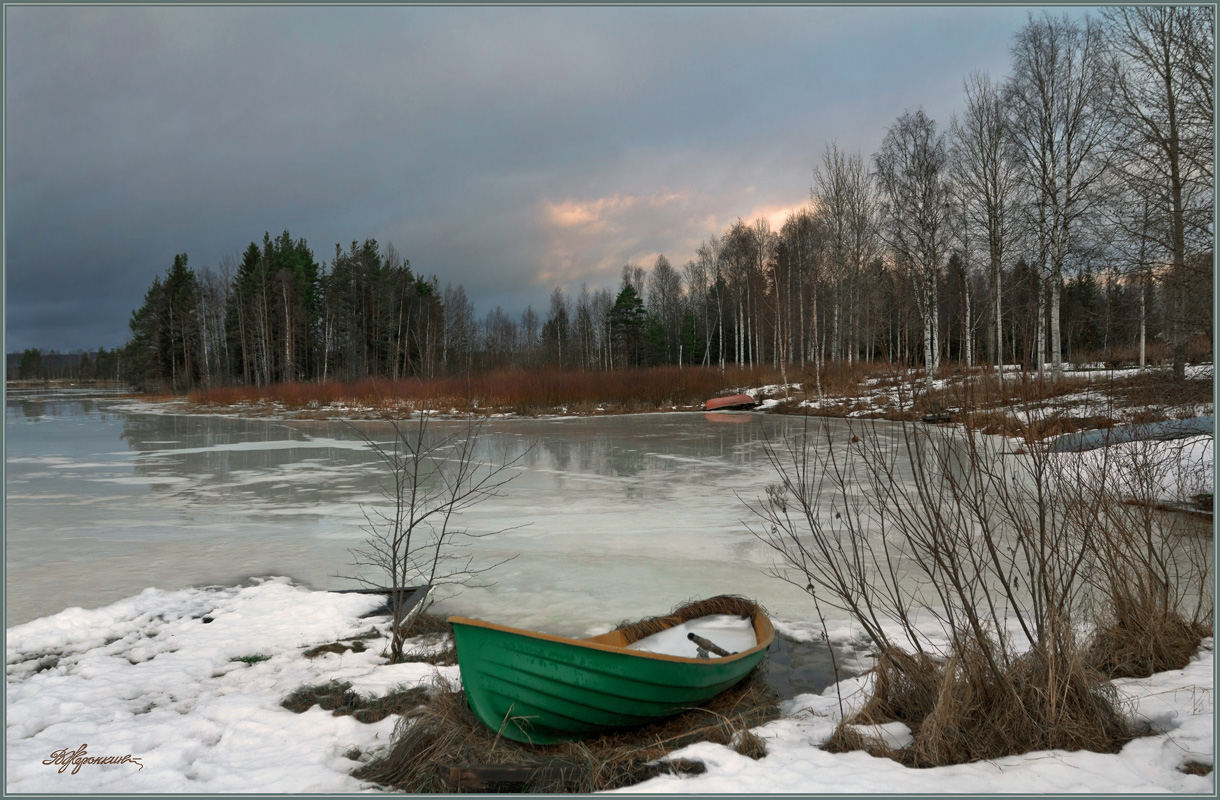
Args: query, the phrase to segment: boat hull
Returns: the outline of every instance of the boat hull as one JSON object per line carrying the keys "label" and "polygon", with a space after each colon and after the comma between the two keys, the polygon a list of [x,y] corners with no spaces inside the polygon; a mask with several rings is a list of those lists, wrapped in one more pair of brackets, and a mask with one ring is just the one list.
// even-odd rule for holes
{"label": "boat hull", "polygon": [[752,396],[743,394],[710,399],[704,404],[704,411],[722,410],[751,409],[757,406],[758,402]]}
{"label": "boat hull", "polygon": [[567,639],[459,617],[451,618],[466,701],[478,718],[489,728],[510,739],[531,744],[549,744],[562,740],[580,738],[603,730],[643,724],[700,705],[742,680],[760,662],[775,634],[765,615],[758,611],[753,622],[759,645],[726,658],[694,659],[625,649],[621,641],[615,641],[615,632],[590,639]]}

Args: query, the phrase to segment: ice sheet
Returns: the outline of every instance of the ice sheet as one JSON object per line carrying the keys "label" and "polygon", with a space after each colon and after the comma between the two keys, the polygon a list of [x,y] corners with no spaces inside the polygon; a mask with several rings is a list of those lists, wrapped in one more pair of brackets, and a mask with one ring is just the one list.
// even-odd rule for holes
{"label": "ice sheet", "polygon": [[[61,424],[51,427],[32,420],[15,403],[8,406],[8,617],[10,625],[76,605],[88,607],[117,600],[151,586],[167,589],[265,574],[286,574],[319,588],[353,587],[350,549],[367,538],[364,510],[385,509],[386,471],[347,423],[141,414],[48,402]],[[681,602],[730,592],[752,597],[778,613],[801,610],[809,602],[803,593],[765,575],[773,556],[744,528],[741,498],[757,497],[774,478],[763,448],[768,441],[779,442],[800,426],[790,418],[754,416],[746,426],[716,426],[698,413],[490,422],[478,457],[491,460],[501,451],[524,456],[520,474],[500,497],[471,510],[461,522],[473,532],[512,529],[479,543],[477,556],[487,563],[517,557],[496,570],[490,587],[468,588],[456,599],[441,593],[439,610],[568,635],[669,609]],[[359,423],[361,431],[381,441],[390,435],[387,423]],[[453,430],[454,422],[437,422],[438,430]]]}

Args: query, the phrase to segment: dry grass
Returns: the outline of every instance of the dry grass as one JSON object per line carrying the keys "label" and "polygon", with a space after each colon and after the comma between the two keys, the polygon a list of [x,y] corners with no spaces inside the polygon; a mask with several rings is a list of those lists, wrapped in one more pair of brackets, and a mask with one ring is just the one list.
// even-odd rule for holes
{"label": "dry grass", "polygon": [[1188,665],[1204,639],[1213,633],[1212,565],[1205,552],[1211,549],[1211,541],[1183,529],[1178,517],[1137,504],[1107,509],[1107,526],[1095,549],[1103,571],[1103,603],[1087,654],[1093,667],[1112,678],[1145,678],[1157,672],[1181,669]]}
{"label": "dry grass", "polygon": [[1151,502],[1138,500],[1152,495],[1157,477],[1174,458],[1152,445],[1136,451],[1127,466],[1130,472],[1119,478],[1108,477],[1104,465],[1075,474],[1072,478],[1093,491],[1107,490],[1109,501],[1101,508],[1098,534],[1090,540],[1098,602],[1095,609],[1095,634],[1088,650],[1092,665],[1111,677],[1147,677],[1157,672],[1185,668],[1211,630],[1214,620],[1214,564],[1211,519],[1202,525],[1184,514],[1160,511]]}
{"label": "dry grass", "polygon": [[1170,370],[1148,370],[1141,374],[1117,377],[1111,380],[1101,382],[1099,388],[1111,402],[1121,407],[1144,406],[1161,406],[1171,411],[1176,407],[1214,402],[1213,384],[1210,377],[1189,379],[1182,383],[1173,382]]}
{"label": "dry grass", "polygon": [[[410,638],[425,637],[433,641],[424,643],[424,647],[413,652],[409,651],[404,654],[403,663],[425,663],[433,665],[456,665],[456,651],[452,642],[452,627],[444,617],[422,613],[417,615],[410,628],[403,635]],[[346,652],[361,653],[368,649],[367,641],[384,637],[381,632],[374,628],[369,631],[347,639],[312,647],[301,652],[303,656],[311,659],[332,653],[341,655]],[[427,646],[429,644],[438,644],[448,636],[448,647],[437,649]]]}
{"label": "dry grass", "polygon": [[660,774],[703,771],[702,764],[687,762],[675,765],[661,760],[669,753],[698,741],[714,741],[756,759],[765,754],[765,745],[749,729],[779,717],[778,698],[756,670],[741,683],[718,696],[707,705],[643,727],[608,733],[582,741],[543,746],[522,744],[499,737],[480,722],[469,709],[462,691],[442,680],[425,705],[408,713],[397,725],[392,749],[383,757],[355,771],[353,776],[401,791],[450,793],[456,789],[448,780],[450,767],[474,765],[530,765],[569,768],[541,773],[537,779],[521,786],[495,788],[542,792],[593,792],[629,786]]}
{"label": "dry grass", "polygon": [[413,637],[434,634],[452,634],[452,627],[445,617],[420,612],[415,618],[408,630],[403,633],[408,636]]}
{"label": "dry grass", "polygon": [[896,648],[889,648],[879,654],[874,671],[874,680],[872,693],[865,705],[852,720],[852,724],[882,724],[893,721],[903,722],[915,732],[934,708],[942,680],[943,664],[927,654],[911,654]]}
{"label": "dry grass", "polygon": [[304,713],[316,704],[323,709],[332,711],[334,716],[351,716],[359,722],[372,724],[394,714],[401,715],[411,714],[427,700],[430,691],[423,687],[404,688],[400,686],[384,696],[362,695],[351,690],[351,682],[330,681],[324,684],[300,687],[281,702],[281,706],[295,713]]}
{"label": "dry grass", "polygon": [[[423,642],[418,642],[416,647],[404,650],[400,663],[424,663],[436,666],[452,666],[457,664],[457,656],[452,634],[452,626],[448,623],[446,618],[420,612],[415,618],[408,629],[404,633],[404,638],[422,638]],[[438,649],[435,645],[442,643],[446,645]]]}
{"label": "dry grass", "polygon": [[567,371],[555,369],[513,370],[476,375],[426,380],[390,380],[370,378],[353,384],[332,381],[284,383],[260,387],[217,387],[190,392],[190,401],[207,406],[222,406],[272,404],[295,410],[343,406],[386,411],[427,407],[480,413],[509,412],[525,414],[551,413],[560,408],[579,413],[606,411],[642,411],[674,407],[697,407],[710,397],[733,392],[746,386],[779,381],[778,373],[768,369],[729,368],[723,374],[716,368],[688,367],[658,367],[647,369],[600,371]]}
{"label": "dry grass", "polygon": [[[850,365],[845,363],[835,366],[830,363],[822,365],[820,377],[821,390],[824,396],[839,397],[854,397],[860,394],[870,380],[885,382],[894,380],[900,373],[894,366],[885,362],[856,362]],[[816,388],[819,382],[818,368],[810,363],[803,371],[789,373],[790,381],[799,382],[812,395],[816,395]]]}
{"label": "dry grass", "polygon": [[[1111,347],[1103,351],[1092,353],[1081,353],[1076,360],[1083,362],[1102,362],[1108,367],[1130,367],[1137,366],[1139,362],[1138,344],[1126,347]],[[1213,343],[1210,337],[1202,335],[1188,337],[1185,343],[1185,354],[1188,361],[1193,363],[1212,360],[1213,350]],[[1145,357],[1146,363],[1150,365],[1169,365],[1172,360],[1171,350],[1164,342],[1150,341],[1146,344]]]}
{"label": "dry grass", "polygon": [[970,653],[956,655],[945,668],[941,691],[934,711],[925,719],[912,749],[915,766],[933,766],[974,761],[1039,750],[1061,749],[1071,751],[1116,752],[1133,737],[1119,706],[1117,691],[1105,676],[1089,668],[1081,658],[1045,658],[1031,654],[1017,660],[1008,672],[1009,686],[1000,686],[980,679],[978,666],[969,662],[978,656]]}
{"label": "dry grass", "polygon": [[359,653],[363,652],[368,648],[360,641],[353,641],[348,643],[336,642],[307,649],[303,653],[304,656],[311,659],[329,653],[340,654],[350,651],[354,653]]}
{"label": "dry grass", "polygon": [[[1105,371],[1056,378],[1050,373],[1008,372],[1001,382],[988,367],[969,367],[946,361],[934,376],[945,384],[927,393],[921,370],[901,369],[885,362],[859,362],[849,365],[823,365],[819,373],[812,365],[787,371],[787,380],[802,387],[786,393],[776,413],[918,421],[937,407],[972,429],[1034,441],[1057,435],[1124,422],[1151,422],[1194,413],[1194,406],[1214,401],[1210,379],[1194,379],[1178,385],[1167,368],[1151,368],[1137,375],[1112,376]],[[240,407],[247,413],[290,411],[319,418],[352,412],[392,418],[423,407],[477,414],[511,413],[529,416],[554,413],[584,415],[694,409],[711,397],[733,393],[751,386],[783,383],[783,374],[772,368],[731,368],[659,367],[615,371],[539,369],[519,369],[423,381],[368,379],[356,383],[322,382],[277,384],[263,387],[217,387],[190,393],[192,402],[211,409]],[[1067,402],[1087,391],[1093,405],[1113,410],[1082,414]],[[796,405],[817,398],[819,378],[823,401],[814,411]],[[1015,411],[1036,412],[1037,424],[1026,424]],[[1127,363],[1117,354],[1104,362],[1116,367]],[[897,400],[878,394],[882,389],[897,393]]]}
{"label": "dry grass", "polygon": [[1161,671],[1181,669],[1188,665],[1204,638],[1211,635],[1211,630],[1202,623],[1188,621],[1180,614],[1147,600],[1141,602],[1131,597],[1119,597],[1114,604],[1112,622],[1097,632],[1090,648],[1090,656],[1095,668],[1112,678],[1144,678]]}
{"label": "dry grass", "polygon": [[367,648],[365,642],[382,636],[381,632],[372,627],[369,631],[355,636],[349,637],[347,642],[339,641],[313,647],[303,651],[302,655],[311,659],[329,653],[341,654],[350,651],[356,653],[364,652]]}
{"label": "dry grass", "polygon": [[[449,792],[461,789],[449,783],[449,768],[473,765],[521,765],[547,767],[526,785],[492,786],[493,789],[551,792],[593,792],[629,786],[660,774],[703,772],[699,762],[661,760],[669,753],[698,741],[718,742],[754,759],[765,755],[765,743],[749,729],[779,717],[778,694],[763,679],[757,668],[741,682],[701,707],[637,728],[611,731],[580,741],[546,745],[527,745],[502,738],[478,721],[467,705],[462,691],[438,677],[438,685],[425,704],[412,710],[397,724],[393,746],[385,756],[355,771],[357,778],[408,792]],[[739,614],[751,617],[760,607],[745,598],[725,595],[680,606],[668,615],[623,624],[619,628],[631,642],[671,625],[711,614]]]}
{"label": "dry grass", "polygon": [[[891,650],[880,654],[872,695],[862,710],[840,724],[823,748],[835,753],[858,749],[920,768],[950,765],[1050,749],[1116,752],[1133,737],[1120,707],[1117,692],[1106,676],[1089,666],[1082,658],[1059,655],[1052,660],[1031,654],[1012,660],[999,682],[990,675],[979,646],[969,643],[943,660]],[[912,730],[913,742],[906,748],[896,751],[848,726],[881,724],[900,720]]]}

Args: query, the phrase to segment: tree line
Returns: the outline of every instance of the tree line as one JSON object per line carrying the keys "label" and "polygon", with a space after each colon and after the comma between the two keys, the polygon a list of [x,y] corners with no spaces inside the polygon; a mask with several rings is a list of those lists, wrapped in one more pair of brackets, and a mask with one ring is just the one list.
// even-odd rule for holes
{"label": "tree line", "polygon": [[10,379],[14,377],[20,380],[67,380],[119,382],[122,378],[122,350],[99,348],[96,352],[78,351],[63,353],[53,349],[45,352],[38,348],[28,348],[20,353],[9,353],[7,360],[7,374]]}
{"label": "tree line", "polygon": [[898,115],[871,158],[829,142],[814,167],[810,201],[773,230],[767,220],[739,221],[706,240],[679,270],[662,254],[649,267],[625,264],[618,289],[552,290],[546,310],[510,315],[498,307],[479,316],[463,288],[418,275],[392,245],[354,241],[324,264],[286,231],[196,274],[181,253],[132,314],[123,370],[137,384],[178,390],[216,384],[440,375],[523,366],[606,369],[663,364],[768,365],[782,368],[881,360],[925,368],[928,381],[945,358],[970,366],[1019,363],[1058,372],[1066,361],[1096,354],[1129,353],[1142,367],[1152,347],[1167,352],[1181,380],[1192,337],[1210,342],[1213,244],[1213,12],[1201,6],[1107,8],[1100,17],[1032,16],[1012,40],[1010,75],[998,79],[977,72],[964,79],[961,111],[941,125],[919,108]]}

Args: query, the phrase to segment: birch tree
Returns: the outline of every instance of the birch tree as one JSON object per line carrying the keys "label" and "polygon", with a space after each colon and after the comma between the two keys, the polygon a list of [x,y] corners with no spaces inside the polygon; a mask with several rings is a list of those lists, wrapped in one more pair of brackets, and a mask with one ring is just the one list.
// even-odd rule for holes
{"label": "birch tree", "polygon": [[649,312],[658,319],[664,332],[667,346],[671,359],[677,357],[679,350],[679,334],[682,318],[682,285],[681,276],[663,255],[659,255],[649,276],[647,284],[647,305]]}
{"label": "birch tree", "polygon": [[1002,380],[1003,350],[1002,275],[1003,261],[1011,243],[1016,180],[1015,167],[1008,143],[1007,121],[1001,86],[982,73],[973,73],[964,82],[966,107],[960,118],[955,117],[951,126],[954,143],[953,172],[966,225],[982,232],[989,265],[989,304],[992,318],[988,336],[992,357],[998,376]]}
{"label": "birch tree", "polygon": [[1101,182],[1107,167],[1103,146],[1108,123],[1105,108],[1101,28],[1091,17],[1078,22],[1065,15],[1057,18],[1044,12],[1039,18],[1031,18],[1014,39],[1012,71],[1004,96],[1010,112],[1011,138],[1019,154],[1024,179],[1036,195],[1042,277],[1049,280],[1051,363],[1057,375],[1063,370],[1059,304],[1064,270],[1078,228],[1097,204]]}
{"label": "birch tree", "polygon": [[907,111],[890,127],[874,160],[882,196],[883,231],[898,263],[906,268],[910,274],[924,333],[924,354],[927,389],[932,391],[934,370],[939,366],[938,285],[941,268],[949,249],[951,198],[947,145],[943,134],[938,132],[934,122],[920,109],[913,113]]}
{"label": "birch tree", "polygon": [[1112,146],[1116,154],[1115,165],[1140,204],[1158,211],[1149,230],[1141,231],[1141,245],[1146,244],[1148,232],[1172,260],[1168,283],[1170,334],[1174,381],[1185,380],[1186,305],[1189,293],[1199,290],[1188,277],[1188,256],[1193,242],[1199,250],[1210,246],[1213,199],[1214,137],[1212,86],[1214,75],[1214,11],[1208,7],[1153,6],[1112,8],[1104,11],[1106,40],[1110,52],[1106,63],[1111,114],[1115,124]]}

